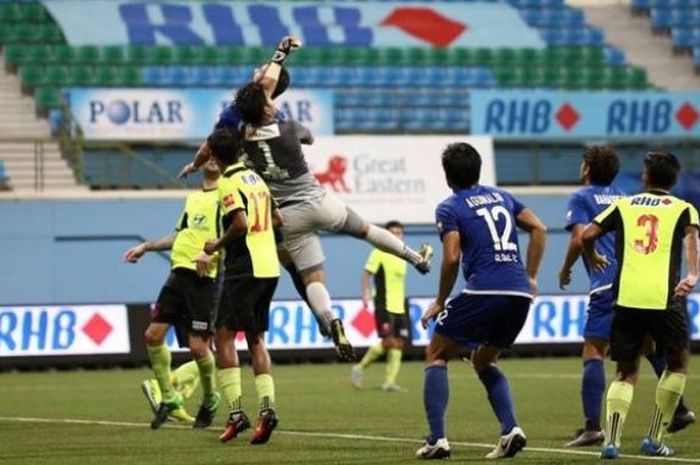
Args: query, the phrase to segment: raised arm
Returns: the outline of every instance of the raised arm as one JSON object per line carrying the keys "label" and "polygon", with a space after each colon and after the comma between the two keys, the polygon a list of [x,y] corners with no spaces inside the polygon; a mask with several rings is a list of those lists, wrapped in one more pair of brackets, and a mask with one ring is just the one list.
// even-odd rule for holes
{"label": "raised arm", "polygon": [[529,233],[530,239],[527,247],[525,268],[530,281],[530,285],[533,296],[537,294],[537,276],[541,263],[545,247],[547,230],[545,224],[530,210],[525,208],[516,216],[516,222],[519,227]]}
{"label": "raised arm", "polygon": [[157,251],[170,250],[174,243],[177,233],[173,233],[173,234],[156,239],[145,241],[138,245],[133,247],[126,251],[123,257],[125,262],[133,263],[137,263],[142,256],[147,252],[152,251]]}

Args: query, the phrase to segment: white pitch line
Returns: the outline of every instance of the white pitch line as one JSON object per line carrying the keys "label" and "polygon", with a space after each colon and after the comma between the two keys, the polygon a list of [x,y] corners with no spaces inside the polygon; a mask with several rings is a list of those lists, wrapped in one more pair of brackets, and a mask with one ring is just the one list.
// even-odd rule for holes
{"label": "white pitch line", "polygon": [[[6,417],[0,416],[0,422],[36,423],[67,424],[104,426],[123,427],[150,427],[148,423],[109,421],[74,419],[59,419],[24,417]],[[276,433],[285,435],[355,440],[363,440],[377,442],[384,442],[422,444],[422,441],[409,438],[364,435],[337,433],[308,432],[300,431],[280,430]],[[550,454],[587,456],[594,457],[601,456],[598,452],[564,449],[537,447],[526,447],[523,451],[540,452]],[[637,455],[620,454],[620,457],[651,461],[660,461],[682,463],[700,463],[700,459],[672,457],[652,457]],[[494,444],[464,442],[451,440],[451,444],[471,448],[492,449]],[[172,425],[164,424],[165,428],[192,429],[183,425]]]}

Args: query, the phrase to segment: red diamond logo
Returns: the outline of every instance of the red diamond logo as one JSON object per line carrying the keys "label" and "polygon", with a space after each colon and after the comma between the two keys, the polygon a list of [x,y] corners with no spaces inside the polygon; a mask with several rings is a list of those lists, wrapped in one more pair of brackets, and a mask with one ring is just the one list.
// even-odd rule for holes
{"label": "red diamond logo", "polygon": [[235,340],[237,342],[242,342],[245,338],[245,333],[242,331],[240,331],[236,333]]}
{"label": "red diamond logo", "polygon": [[565,131],[569,131],[576,125],[580,118],[579,114],[573,106],[567,102],[559,108],[555,116],[556,119]]}
{"label": "red diamond logo", "polygon": [[687,130],[691,130],[698,120],[700,116],[693,105],[686,101],[680,108],[675,115],[678,122]]}
{"label": "red diamond logo", "polygon": [[672,203],[672,200],[668,198],[665,198],[660,202],[664,204],[664,205],[668,205]]}
{"label": "red diamond logo", "polygon": [[112,331],[113,328],[99,313],[95,313],[82,328],[82,330],[96,345],[100,346]]}
{"label": "red diamond logo", "polygon": [[366,308],[362,308],[356,315],[351,322],[352,326],[361,334],[366,338],[370,336],[375,330],[375,325],[374,314]]}
{"label": "red diamond logo", "polygon": [[399,7],[394,10],[383,20],[381,24],[387,26],[395,26],[412,36],[417,38],[437,47],[447,47],[459,37],[469,26],[452,20],[444,16],[430,8],[420,7]]}

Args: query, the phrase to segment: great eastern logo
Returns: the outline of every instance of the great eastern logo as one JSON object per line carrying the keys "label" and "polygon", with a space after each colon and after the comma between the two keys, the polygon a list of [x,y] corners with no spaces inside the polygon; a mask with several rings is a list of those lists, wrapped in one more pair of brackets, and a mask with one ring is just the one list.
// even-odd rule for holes
{"label": "great eastern logo", "polygon": [[345,180],[345,176],[347,169],[347,160],[345,157],[338,155],[333,155],[329,160],[327,169],[322,172],[313,174],[321,185],[332,187],[334,192],[342,192],[347,193],[351,192]]}

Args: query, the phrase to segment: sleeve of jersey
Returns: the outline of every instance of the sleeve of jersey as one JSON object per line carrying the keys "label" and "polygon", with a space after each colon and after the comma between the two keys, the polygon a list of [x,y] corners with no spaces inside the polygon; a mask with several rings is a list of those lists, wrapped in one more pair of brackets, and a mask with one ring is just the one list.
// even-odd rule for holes
{"label": "sleeve of jersey", "polygon": [[585,208],[582,198],[577,195],[572,195],[569,201],[566,216],[566,224],[565,229],[570,232],[576,224],[586,225],[590,222],[590,218]]}
{"label": "sleeve of jersey", "polygon": [[436,210],[436,224],[441,240],[447,232],[458,231],[457,219],[452,207],[449,203],[441,203]]}
{"label": "sleeve of jersey", "polygon": [[512,195],[508,194],[511,200],[513,207],[513,216],[516,217],[527,207],[516,198]]}
{"label": "sleeve of jersey", "polygon": [[237,210],[246,209],[241,195],[239,191],[233,183],[230,183],[219,190],[219,194],[222,216],[225,216]]}
{"label": "sleeve of jersey", "polygon": [[615,202],[593,219],[593,223],[594,223],[600,226],[604,233],[614,230],[616,222],[619,218],[619,209],[617,204]]}
{"label": "sleeve of jersey", "polygon": [[365,265],[364,270],[374,275],[378,270],[381,264],[380,255],[378,249],[374,249],[370,254]]}
{"label": "sleeve of jersey", "polygon": [[688,215],[688,226],[692,226],[696,228],[700,229],[700,224],[699,215],[697,210],[693,205],[689,204],[687,209]]}
{"label": "sleeve of jersey", "polygon": [[237,109],[232,105],[228,105],[221,113],[215,125],[215,129],[229,128],[237,131],[241,122]]}
{"label": "sleeve of jersey", "polygon": [[185,208],[181,214],[175,227],[175,231],[178,232],[186,228],[188,219],[187,210],[185,206]]}

